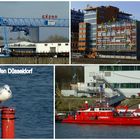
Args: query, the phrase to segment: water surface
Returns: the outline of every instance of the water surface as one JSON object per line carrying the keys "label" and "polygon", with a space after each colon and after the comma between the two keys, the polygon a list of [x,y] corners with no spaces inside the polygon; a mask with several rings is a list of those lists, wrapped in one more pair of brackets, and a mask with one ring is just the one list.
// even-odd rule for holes
{"label": "water surface", "polygon": [[[8,84],[11,88],[14,97],[4,103],[0,104],[1,106],[5,105],[6,106],[11,106],[15,108],[16,110],[15,131],[16,138],[53,138],[53,67],[51,66],[36,66],[28,67],[26,65],[26,69],[27,68],[33,68],[33,73],[27,75],[23,74],[21,75],[17,74],[13,74],[7,75],[9,74],[0,74],[0,86],[3,86],[4,84]],[[25,66],[18,67],[10,66],[10,68],[25,68],[25,67]],[[8,67],[3,67],[1,66],[0,68],[6,68]]]}
{"label": "water surface", "polygon": [[55,137],[58,138],[82,138],[97,138],[95,139],[104,138],[140,138],[140,126],[129,126],[109,125],[98,125],[74,124],[68,124],[56,123],[55,126]]}

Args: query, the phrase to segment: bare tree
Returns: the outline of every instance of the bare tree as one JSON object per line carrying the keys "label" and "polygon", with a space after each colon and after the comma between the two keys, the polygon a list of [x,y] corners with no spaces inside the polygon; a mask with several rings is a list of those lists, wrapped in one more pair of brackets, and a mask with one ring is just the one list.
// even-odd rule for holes
{"label": "bare tree", "polygon": [[53,43],[64,42],[69,42],[69,39],[65,37],[57,35],[51,35],[51,37],[50,35],[46,41],[49,43]]}

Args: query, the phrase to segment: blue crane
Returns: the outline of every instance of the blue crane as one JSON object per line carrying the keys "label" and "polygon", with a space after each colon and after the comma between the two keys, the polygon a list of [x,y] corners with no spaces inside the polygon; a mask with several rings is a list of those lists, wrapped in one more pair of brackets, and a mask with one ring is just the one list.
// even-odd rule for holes
{"label": "blue crane", "polygon": [[12,27],[11,32],[17,32],[24,31],[25,35],[28,35],[29,33],[29,28],[47,27],[61,27],[65,28],[69,27],[69,20],[67,19],[52,19],[36,18],[14,18],[4,17],[0,17],[0,26],[4,27],[3,28],[3,34],[4,42],[4,46],[3,50],[5,51],[5,54],[9,54],[8,39],[8,34],[7,27]]}

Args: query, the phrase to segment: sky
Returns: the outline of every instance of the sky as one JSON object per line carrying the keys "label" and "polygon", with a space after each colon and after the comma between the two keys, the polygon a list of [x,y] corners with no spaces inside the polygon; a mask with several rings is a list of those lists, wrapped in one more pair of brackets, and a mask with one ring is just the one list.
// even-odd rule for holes
{"label": "sky", "polygon": [[[59,19],[60,18],[63,18],[68,19],[69,17],[69,2],[58,2],[52,1],[54,2],[49,1],[39,2],[22,2],[18,1],[12,2],[13,1],[9,2],[8,1],[6,2],[0,2],[0,16],[7,17],[15,17],[32,18],[41,18],[43,14],[53,15],[57,15]],[[69,38],[69,29],[67,28],[42,28],[44,29],[40,29],[40,40],[42,40],[47,39],[50,35],[54,35],[55,34],[63,36]]]}
{"label": "sky", "polygon": [[99,6],[109,6],[109,5],[118,7],[121,11],[129,13],[133,15],[132,17],[135,19],[140,20],[140,1],[135,2],[137,1],[130,2],[126,1],[116,1],[118,2],[114,1],[108,1],[110,2],[101,1],[97,2],[85,1],[87,2],[82,1],[80,2],[72,2],[71,5],[72,10],[74,7],[76,11],[78,9],[83,9],[87,7],[88,4],[94,7]]}

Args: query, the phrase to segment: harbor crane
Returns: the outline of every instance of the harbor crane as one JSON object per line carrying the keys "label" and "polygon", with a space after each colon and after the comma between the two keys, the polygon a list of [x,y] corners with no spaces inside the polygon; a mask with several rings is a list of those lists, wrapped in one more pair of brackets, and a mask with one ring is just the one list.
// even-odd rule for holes
{"label": "harbor crane", "polygon": [[3,27],[3,34],[4,46],[3,51],[6,57],[7,56],[8,56],[10,52],[8,44],[8,30],[9,26],[11,28],[10,32],[18,32],[23,31],[27,37],[28,34],[29,36],[29,29],[31,28],[48,27],[57,27],[68,28],[69,26],[69,20],[67,19],[53,19],[37,18],[14,18],[4,17],[0,17],[0,26]]}

